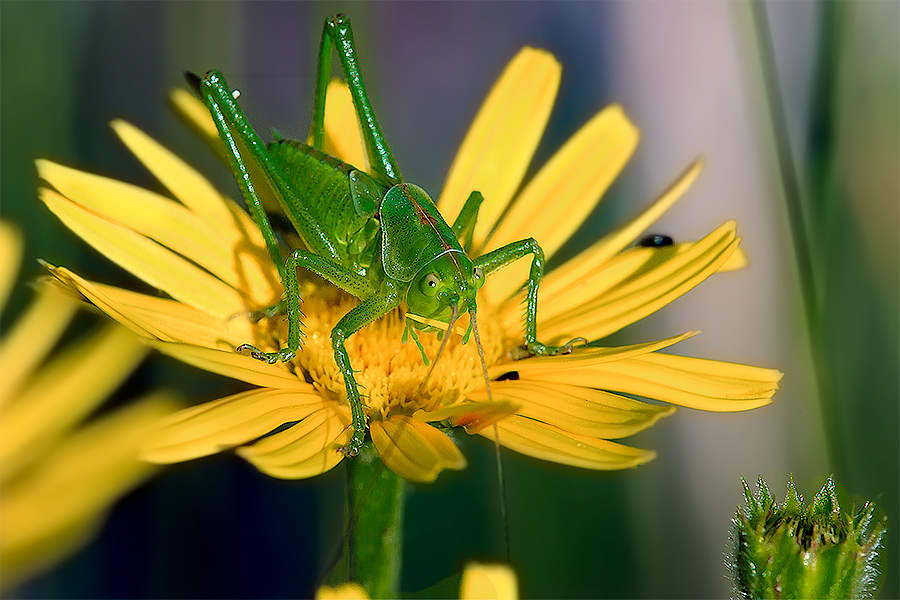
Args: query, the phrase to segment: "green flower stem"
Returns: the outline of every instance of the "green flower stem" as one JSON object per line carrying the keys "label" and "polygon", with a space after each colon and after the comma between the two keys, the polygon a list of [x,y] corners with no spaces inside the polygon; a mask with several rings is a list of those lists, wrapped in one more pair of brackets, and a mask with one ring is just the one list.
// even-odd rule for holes
{"label": "green flower stem", "polygon": [[822,3],[822,21],[821,60],[818,66],[813,122],[810,127],[810,135],[819,138],[808,145],[813,170],[810,180],[811,197],[818,201],[804,203],[798,167],[791,150],[787,116],[776,63],[774,43],[765,0],[751,0],[750,5],[760,56],[760,65],[768,104],[779,174],[782,185],[795,257],[808,341],[826,437],[825,443],[830,464],[840,473],[847,474],[846,455],[843,430],[837,416],[838,399],[835,395],[834,373],[829,368],[820,294],[820,283],[816,276],[816,265],[814,252],[817,248],[810,230],[822,224],[824,213],[834,201],[832,180],[833,144],[834,133],[831,124],[833,107],[830,102],[834,97],[834,75],[837,71],[835,53],[839,51],[838,28],[842,7],[837,3]]}
{"label": "green flower stem", "polygon": [[347,545],[350,579],[359,582],[373,599],[399,597],[399,590],[402,554],[402,529],[405,494],[405,480],[384,466],[371,442],[367,442],[362,448],[358,456],[347,461],[348,485],[347,493],[349,528]]}

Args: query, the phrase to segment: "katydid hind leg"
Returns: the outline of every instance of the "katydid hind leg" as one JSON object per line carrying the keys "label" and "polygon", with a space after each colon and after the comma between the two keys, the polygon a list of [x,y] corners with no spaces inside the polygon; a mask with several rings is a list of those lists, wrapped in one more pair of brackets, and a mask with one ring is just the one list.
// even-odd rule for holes
{"label": "katydid hind leg", "polygon": [[194,73],[186,72],[185,77],[189,85],[205,104],[212,117],[224,146],[228,151],[232,172],[237,182],[251,216],[263,235],[270,257],[277,268],[280,276],[284,276],[285,262],[277,236],[268,218],[249,172],[248,166],[238,148],[236,136],[244,137],[245,147],[252,147],[253,141],[247,139],[247,134],[239,125],[236,132],[227,116],[228,111],[220,100],[223,94],[229,95],[227,89],[216,75],[208,74],[202,79]]}
{"label": "katydid hind leg", "polygon": [[[252,181],[252,174],[249,170],[239,148],[243,146],[266,180],[265,184],[271,188],[297,232],[309,250],[323,257],[339,257],[340,253],[336,250],[334,237],[297,197],[293,189],[286,180],[283,172],[273,160],[267,148],[248,122],[221,73],[210,70],[202,79],[194,77],[194,81],[188,80],[195,86],[214,118],[222,140],[229,149],[235,162],[234,173],[253,217],[263,230],[264,236],[270,235],[277,249],[278,242]],[[245,189],[248,185],[254,193],[249,195]],[[284,265],[284,258],[278,258],[277,264]]]}
{"label": "katydid hind leg", "polygon": [[313,132],[313,146],[320,150],[324,141],[324,122],[325,100],[330,74],[332,48],[336,51],[346,78],[358,119],[362,126],[362,131],[371,170],[387,179],[390,183],[401,183],[403,179],[392,153],[379,126],[373,109],[371,105],[360,73],[350,20],[346,15],[338,14],[325,20],[320,48],[314,109]]}
{"label": "katydid hind leg", "polygon": [[[211,70],[203,79],[193,76],[188,77],[188,82],[194,87],[209,108],[225,147],[230,150],[233,170],[252,217],[261,230],[271,257],[278,269],[285,292],[289,327],[287,346],[274,352],[263,352],[248,344],[238,346],[238,352],[248,351],[252,357],[268,362],[285,361],[291,360],[301,346],[302,327],[299,289],[296,276],[297,256],[295,252],[286,262],[282,257],[277,237],[264,210],[240,147],[247,149],[274,192],[284,198],[293,197],[293,192],[269,156],[266,147],[247,121],[220,73]],[[284,202],[296,209],[292,215],[303,240],[312,251],[321,256],[334,256],[332,238],[299,202]]]}
{"label": "katydid hind leg", "polygon": [[270,353],[263,352],[249,344],[243,344],[237,348],[238,353],[247,351],[256,359],[271,363],[291,360],[301,346],[302,327],[299,290],[296,277],[296,268],[285,262],[275,233],[264,210],[235,137],[237,135],[244,147],[249,149],[252,156],[265,172],[273,169],[265,155],[265,146],[247,122],[222,78],[211,71],[202,81],[195,76],[187,78],[201,95],[210,110],[223,143],[230,149],[233,171],[252,217],[262,233],[271,257],[279,271],[285,293],[289,327],[288,342],[286,347]]}
{"label": "katydid hind leg", "polygon": [[508,244],[478,258],[475,262],[476,267],[481,268],[485,276],[496,270],[529,254],[532,254],[532,262],[526,288],[525,337],[525,348],[528,354],[535,355],[553,355],[570,353],[577,342],[586,342],[585,338],[578,337],[561,346],[546,345],[537,340],[537,305],[539,286],[544,272],[544,253],[537,241],[533,237]]}

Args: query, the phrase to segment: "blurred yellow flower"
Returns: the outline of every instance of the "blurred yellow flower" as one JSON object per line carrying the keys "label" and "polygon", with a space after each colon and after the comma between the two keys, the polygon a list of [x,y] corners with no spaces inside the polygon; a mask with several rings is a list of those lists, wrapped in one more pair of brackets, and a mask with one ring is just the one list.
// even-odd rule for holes
{"label": "blurred yellow flower", "polygon": [[368,600],[369,597],[365,590],[360,584],[353,582],[347,582],[334,587],[324,586],[320,587],[316,592],[315,600]]}
{"label": "blurred yellow flower", "polygon": [[516,576],[512,569],[505,565],[469,563],[463,573],[460,588],[460,599],[481,599],[514,600],[519,597]]}
{"label": "blurred yellow flower", "polygon": [[[475,563],[468,563],[462,575],[459,596],[460,600],[515,600],[519,597],[516,577],[514,572],[506,565],[491,565]],[[360,584],[352,582],[348,582],[335,587],[322,586],[317,591],[315,600],[368,600],[369,596]]]}
{"label": "blurred yellow flower", "polygon": [[[50,186],[41,189],[41,199],[74,231],[118,264],[169,295],[170,299],[128,291],[85,280],[65,268],[51,268],[55,276],[132,330],[154,340],[158,349],[196,366],[256,385],[255,389],[188,409],[174,416],[145,454],[149,460],[167,463],[187,460],[233,448],[264,472],[282,478],[311,477],[335,467],[351,432],[344,382],[334,363],[330,329],[358,300],[302,272],[306,341],[302,352],[289,364],[266,364],[233,351],[244,342],[268,351],[282,347],[287,328],[281,318],[254,320],[249,314],[277,303],[283,292],[260,234],[246,213],[187,165],[130,124],[115,121],[115,132],[176,199],[41,160],[38,173]],[[698,332],[689,332],[658,341],[627,346],[578,348],[568,356],[520,357],[523,325],[520,289],[529,263],[521,260],[488,277],[479,298],[480,328],[494,396],[487,395],[476,349],[453,338],[426,385],[421,384],[427,370],[415,346],[402,344],[403,311],[395,311],[352,336],[346,345],[364,391],[372,441],[387,467],[411,481],[432,482],[443,469],[464,467],[465,459],[440,426],[454,425],[492,438],[497,424],[500,444],[533,457],[590,469],[623,469],[652,460],[654,452],[613,442],[647,428],[680,406],[712,411],[742,411],[768,404],[782,374],[774,370],[659,353]],[[480,110],[450,170],[438,206],[451,223],[472,189],[485,196],[474,234],[474,248],[484,253],[516,239],[536,237],[549,259],[583,222],[633,153],[639,133],[618,105],[603,110],[581,128],[518,193],[557,92],[561,67],[549,53],[525,47],[507,67]],[[543,277],[538,314],[539,339],[556,344],[577,336],[601,339],[665,306],[714,273],[744,265],[734,222],[727,222],[701,240],[662,247],[635,247],[632,242],[685,192],[700,172],[699,162],[688,169],[646,212]],[[366,163],[346,87],[334,83],[326,110],[327,150],[352,164]],[[175,94],[176,104],[214,144],[219,144],[212,121],[200,103],[183,92]],[[439,343],[432,335],[423,335],[425,350],[433,357]],[[642,402],[634,397],[651,398],[667,404]]]}
{"label": "blurred yellow flower", "polygon": [[[78,308],[78,302],[60,290],[58,285],[39,284],[37,298],[13,327],[5,331],[0,350],[0,473],[0,588],[5,591],[55,563],[86,542],[99,525],[106,510],[116,499],[145,479],[156,468],[138,460],[138,449],[146,442],[149,426],[179,407],[170,396],[158,392],[102,417],[83,423],[147,354],[146,346],[128,330],[111,324],[89,337],[58,351],[53,349]],[[0,222],[0,305],[5,304],[21,258],[21,239],[11,227]]]}

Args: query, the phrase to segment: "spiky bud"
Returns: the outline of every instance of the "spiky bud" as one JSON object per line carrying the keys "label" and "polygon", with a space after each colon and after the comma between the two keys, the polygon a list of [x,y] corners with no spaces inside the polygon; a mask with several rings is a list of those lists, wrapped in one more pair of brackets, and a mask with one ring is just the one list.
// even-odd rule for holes
{"label": "spiky bud", "polygon": [[738,509],[734,521],[732,554],[730,560],[735,586],[735,595],[739,598],[872,598],[877,591],[879,549],[886,529],[886,517],[873,526],[876,505],[869,501],[858,511],[841,511],[833,479],[829,478],[810,504],[805,506],[790,477],[784,502],[779,506],[762,479],[758,480],[758,497],[754,497],[746,481],[742,480],[747,507],[746,513]]}

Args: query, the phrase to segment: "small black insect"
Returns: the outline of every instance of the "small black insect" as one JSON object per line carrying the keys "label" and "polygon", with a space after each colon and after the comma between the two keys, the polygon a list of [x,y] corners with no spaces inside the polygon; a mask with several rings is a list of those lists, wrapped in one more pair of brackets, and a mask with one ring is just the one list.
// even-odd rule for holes
{"label": "small black insect", "polygon": [[509,371],[511,372],[504,373],[497,377],[495,381],[514,380],[519,380],[520,378],[518,371]]}
{"label": "small black insect", "polygon": [[661,247],[672,246],[674,243],[674,239],[668,235],[660,234],[651,234],[641,238],[636,242],[636,246],[641,247]]}

